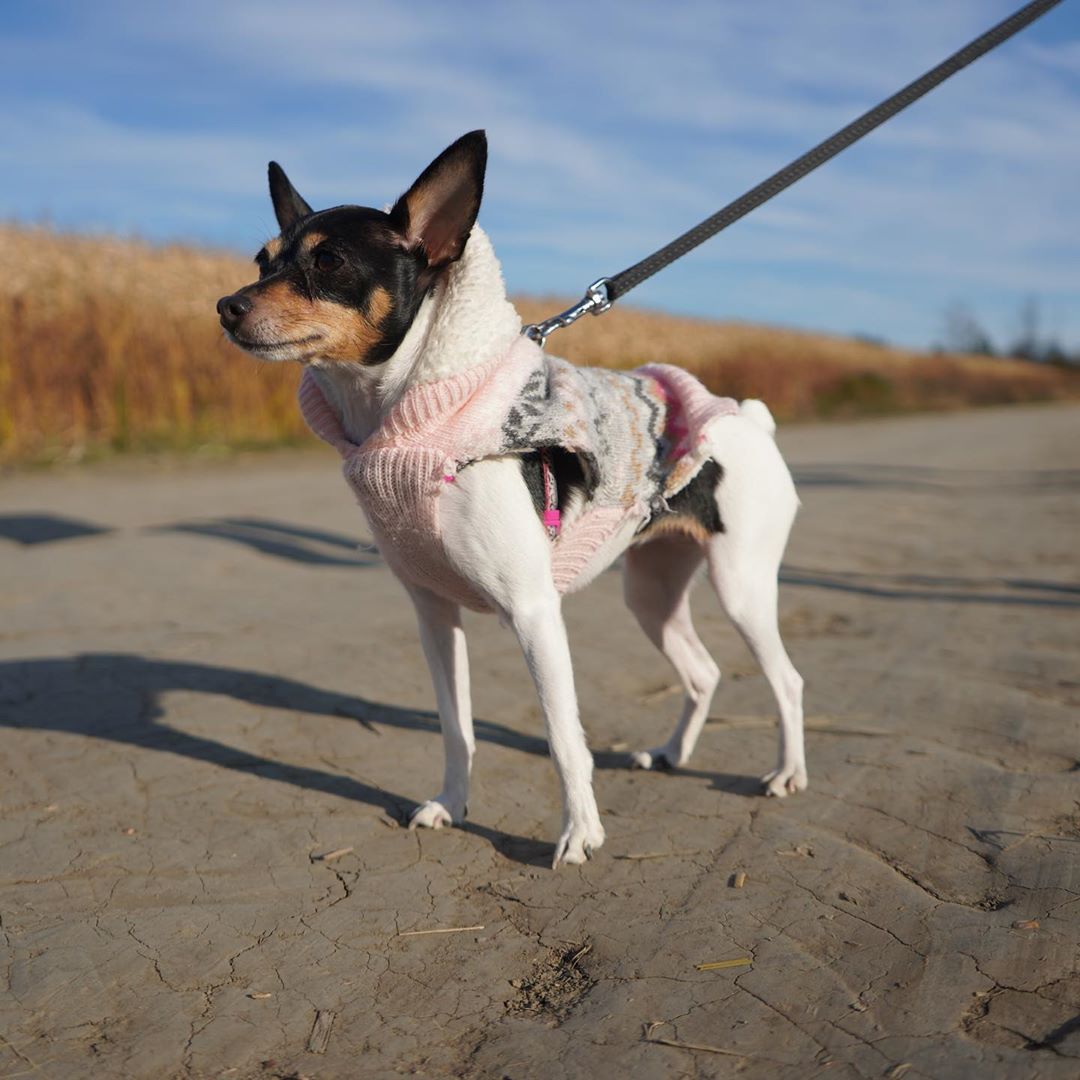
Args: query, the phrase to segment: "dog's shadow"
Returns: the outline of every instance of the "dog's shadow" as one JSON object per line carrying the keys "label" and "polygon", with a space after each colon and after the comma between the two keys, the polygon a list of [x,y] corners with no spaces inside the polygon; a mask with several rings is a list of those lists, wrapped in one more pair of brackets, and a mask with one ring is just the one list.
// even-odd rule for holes
{"label": "dog's shadow", "polygon": [[[294,679],[188,661],[158,660],[125,653],[97,654],[0,662],[0,726],[80,734],[150,750],[173,753],[226,768],[368,804],[403,823],[416,801],[359,779],[303,765],[293,765],[168,726],[161,696],[173,690],[227,696],[252,705],[355,720],[373,733],[386,726],[437,734],[440,725],[434,712],[411,710],[327,691]],[[553,845],[466,821],[463,830],[483,838],[509,860],[531,865],[550,858]],[[478,740],[545,757],[548,753],[546,739],[485,720],[475,721]],[[750,778],[681,770],[674,775],[706,777],[722,790],[740,794],[752,794]],[[602,750],[596,754],[596,766],[602,769],[627,768],[627,755]]]}
{"label": "dog's shadow", "polygon": [[[403,824],[416,801],[359,779],[274,759],[168,726],[161,696],[169,691],[187,691],[228,696],[252,705],[354,719],[373,732],[383,725],[428,732],[439,732],[438,718],[429,712],[418,712],[333,693],[293,679],[193,662],[153,659],[121,653],[0,662],[0,726],[80,734],[136,747],[182,755],[195,760],[368,804]],[[552,857],[553,845],[466,821],[464,831],[484,839],[508,859],[530,865]],[[480,737],[533,752],[537,749],[531,739],[495,724],[478,725]]]}
{"label": "dog's shadow", "polygon": [[222,540],[241,545],[263,554],[310,566],[370,568],[382,564],[377,551],[372,544],[361,544],[357,538],[334,532],[256,517],[227,517],[214,519],[181,521],[149,528],[151,532],[165,533],[169,532]]}
{"label": "dog's shadow", "polygon": [[[651,776],[659,775],[664,777],[700,779],[710,782],[712,789],[730,794],[748,797],[760,797],[764,790],[760,778],[754,776],[714,772],[680,766],[645,771],[637,770]],[[628,753],[608,750],[601,750],[593,752],[594,764],[597,769],[625,771],[630,767]],[[538,740],[544,748],[543,753],[547,752],[544,740]]]}

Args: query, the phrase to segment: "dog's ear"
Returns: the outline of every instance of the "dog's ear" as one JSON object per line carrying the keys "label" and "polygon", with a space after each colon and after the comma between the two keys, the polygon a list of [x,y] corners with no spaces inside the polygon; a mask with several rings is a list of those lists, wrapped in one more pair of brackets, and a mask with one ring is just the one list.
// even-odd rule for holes
{"label": "dog's ear", "polygon": [[278,163],[271,160],[268,167],[270,193],[278,225],[283,232],[302,218],[314,213],[306,201],[299,195]]}
{"label": "dog's ear", "polygon": [[487,158],[487,139],[483,129],[462,136],[435,159],[393,207],[391,215],[394,225],[404,236],[409,247],[423,251],[431,268],[436,269],[451,263],[461,256],[481,203]]}

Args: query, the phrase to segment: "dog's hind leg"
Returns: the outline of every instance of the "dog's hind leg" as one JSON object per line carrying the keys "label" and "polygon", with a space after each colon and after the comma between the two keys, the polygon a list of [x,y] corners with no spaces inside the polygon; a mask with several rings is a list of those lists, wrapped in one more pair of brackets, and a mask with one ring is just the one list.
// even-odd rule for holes
{"label": "dog's hind leg", "polygon": [[[761,778],[768,795],[782,796],[804,790],[807,784],[803,730],[802,679],[787,655],[778,629],[776,569],[757,565],[734,565],[723,555],[711,556],[709,562],[710,577],[725,609],[759,663],[776,699],[780,714],[778,762],[776,768]],[[723,537],[713,541],[714,548],[722,543]]]}
{"label": "dog's hind leg", "polygon": [[681,680],[685,694],[681,716],[668,741],[663,746],[632,754],[632,764],[638,768],[663,769],[684,764],[690,757],[705,721],[720,677],[719,669],[697,636],[691,620],[689,597],[694,575],[704,558],[701,546],[690,538],[668,535],[629,549],[625,557],[624,590],[626,602],[648,637],[669,661]]}
{"label": "dog's hind leg", "polygon": [[409,590],[417,613],[421,642],[430,671],[436,695],[445,751],[445,764],[443,786],[439,794],[416,809],[410,819],[409,828],[424,827],[438,828],[463,820],[466,814],[470,771],[475,748],[471,707],[467,649],[458,606],[424,589],[413,587]]}
{"label": "dog's hind leg", "polygon": [[777,604],[779,567],[798,502],[788,471],[770,436],[737,417],[720,427],[718,455],[726,470],[717,492],[718,505],[725,530],[711,538],[707,551],[709,577],[726,611],[760,665],[776,699],[780,712],[778,766],[762,778],[768,795],[782,796],[803,790],[807,785],[803,730],[802,679],[789,658],[779,633]]}

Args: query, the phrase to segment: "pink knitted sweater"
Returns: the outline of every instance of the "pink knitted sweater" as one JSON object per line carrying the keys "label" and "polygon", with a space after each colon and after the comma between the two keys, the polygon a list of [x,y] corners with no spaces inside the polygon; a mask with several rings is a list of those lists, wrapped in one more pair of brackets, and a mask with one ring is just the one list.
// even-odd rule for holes
{"label": "pink knitted sweater", "polygon": [[489,610],[487,603],[449,563],[442,544],[439,514],[440,498],[462,468],[480,459],[556,446],[577,454],[585,472],[588,502],[552,542],[552,568],[557,591],[566,594],[585,582],[583,573],[600,547],[631,521],[642,526],[691,480],[708,456],[707,429],[717,419],[738,413],[736,401],[711,395],[696,378],[675,367],[654,364],[629,373],[579,367],[546,355],[529,338],[517,337],[507,349],[449,377],[408,387],[375,430],[359,444],[350,440],[311,372],[306,370],[299,389],[300,408],[311,431],[340,451],[345,475],[369,521],[381,553],[398,576],[478,611]]}

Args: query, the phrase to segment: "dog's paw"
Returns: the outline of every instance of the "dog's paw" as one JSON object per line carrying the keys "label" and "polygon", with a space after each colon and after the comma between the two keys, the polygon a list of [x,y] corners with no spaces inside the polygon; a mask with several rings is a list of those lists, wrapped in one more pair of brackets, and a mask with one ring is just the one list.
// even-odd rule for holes
{"label": "dog's paw", "polygon": [[674,756],[667,747],[660,747],[647,751],[635,751],[630,756],[630,762],[631,768],[655,771],[669,771],[680,764],[674,760]]}
{"label": "dog's paw", "polygon": [[557,844],[551,868],[556,869],[562,864],[576,865],[585,863],[604,842],[606,834],[598,819],[591,824],[579,825],[572,823],[565,828]]}
{"label": "dog's paw", "polygon": [[808,785],[808,779],[805,767],[790,767],[771,771],[761,778],[765,789],[765,795],[773,797],[784,797],[805,790]]}
{"label": "dog's paw", "polygon": [[450,826],[464,818],[464,809],[456,815],[439,798],[430,800],[417,808],[411,815],[409,823],[409,829],[426,828],[438,829],[444,826]]}

